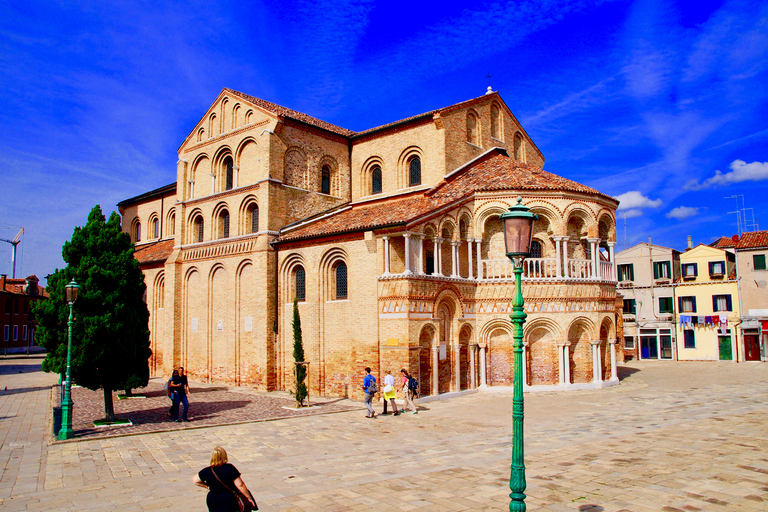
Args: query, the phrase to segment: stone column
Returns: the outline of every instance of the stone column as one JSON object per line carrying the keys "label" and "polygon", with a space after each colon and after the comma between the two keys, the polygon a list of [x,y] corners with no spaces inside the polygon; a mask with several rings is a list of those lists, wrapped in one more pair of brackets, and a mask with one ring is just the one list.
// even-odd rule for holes
{"label": "stone column", "polygon": [[475,353],[477,349],[477,344],[470,344],[469,347],[470,383],[470,389],[476,388],[476,370]]}
{"label": "stone column", "polygon": [[459,272],[459,253],[458,249],[461,242],[455,241],[450,241],[451,249],[452,271],[451,277],[456,278],[460,277]]}
{"label": "stone column", "polygon": [[559,368],[558,379],[558,383],[562,385],[566,384],[566,374],[565,370],[566,364],[566,360],[564,352],[565,344],[564,342],[557,342],[558,352],[558,358]]}
{"label": "stone column", "polygon": [[566,342],[563,347],[565,378],[565,385],[571,385],[570,360],[570,342]]}
{"label": "stone column", "polygon": [[599,359],[600,357],[600,340],[591,340],[590,342],[592,347],[593,365],[593,382],[597,383],[602,381],[601,371]]}
{"label": "stone column", "polygon": [[239,166],[233,166],[233,188],[237,188],[238,187],[239,179]]}
{"label": "stone column", "polygon": [[480,387],[487,387],[486,366],[486,349],[483,345],[480,348]]}
{"label": "stone column", "polygon": [[570,275],[568,261],[568,257],[567,244],[570,238],[566,237],[562,237],[563,253],[564,276],[564,277],[568,278]]}
{"label": "stone column", "polygon": [[411,268],[410,240],[411,234],[409,233],[403,233],[404,240],[405,254],[405,267],[404,274],[408,275],[412,273]]}
{"label": "stone column", "polygon": [[609,340],[610,347],[611,369],[611,376],[610,380],[613,382],[618,382],[617,367],[616,347],[617,339]]}
{"label": "stone column", "polygon": [[552,239],[554,242],[556,250],[556,275],[559,280],[562,276],[562,272],[561,249],[561,242],[564,237],[560,236],[553,236]]}
{"label": "stone column", "polygon": [[417,271],[416,273],[421,275],[425,273],[424,250],[424,234],[419,234],[421,235],[417,235],[419,239],[419,259]]}
{"label": "stone column", "polygon": [[601,276],[598,276],[599,268],[597,254],[597,243],[601,239],[597,238],[587,238],[587,240],[590,244],[591,261],[592,269],[592,278],[595,279],[599,278]]}
{"label": "stone column", "polygon": [[431,347],[432,355],[432,396],[438,396],[439,392],[439,347],[436,343]]}
{"label": "stone column", "polygon": [[475,239],[476,246],[477,268],[477,278],[478,280],[482,279],[482,275],[481,254],[481,240],[479,239]]}
{"label": "stone column", "polygon": [[611,264],[611,277],[610,275],[611,280],[616,281],[617,277],[616,270],[617,270],[616,265],[614,254],[614,249],[616,242],[609,241],[607,244],[609,248],[609,257]]}
{"label": "stone column", "polygon": [[214,194],[216,191],[215,184],[215,180],[216,176],[215,173],[210,173],[211,181],[211,194]]}
{"label": "stone column", "polygon": [[460,344],[453,345],[454,361],[454,370],[455,374],[454,381],[454,387],[455,387],[454,391],[461,391],[460,383],[461,385],[460,374]]}
{"label": "stone column", "polygon": [[434,264],[433,275],[437,276],[441,274],[441,247],[442,239],[438,237],[433,238],[434,250]]}
{"label": "stone column", "polygon": [[389,244],[390,236],[383,236],[384,244],[384,275],[390,275],[390,254],[389,256],[390,249]]}
{"label": "stone column", "polygon": [[467,239],[468,249],[468,270],[469,274],[468,278],[471,279],[475,279],[474,275],[473,266],[473,262],[472,239]]}
{"label": "stone column", "polygon": [[194,180],[190,180],[188,181],[189,185],[189,198],[187,199],[191,199],[194,198],[194,186],[195,182]]}

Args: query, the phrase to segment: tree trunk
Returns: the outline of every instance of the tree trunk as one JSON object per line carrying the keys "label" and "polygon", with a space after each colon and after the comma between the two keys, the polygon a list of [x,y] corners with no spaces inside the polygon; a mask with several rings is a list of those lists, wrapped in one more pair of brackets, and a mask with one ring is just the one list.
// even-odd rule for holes
{"label": "tree trunk", "polygon": [[103,387],[104,394],[104,398],[105,418],[109,421],[114,421],[115,417],[113,403],[112,391],[111,387]]}
{"label": "tree trunk", "polygon": [[127,398],[128,397],[132,396],[132,388],[127,388],[124,390],[124,394]]}

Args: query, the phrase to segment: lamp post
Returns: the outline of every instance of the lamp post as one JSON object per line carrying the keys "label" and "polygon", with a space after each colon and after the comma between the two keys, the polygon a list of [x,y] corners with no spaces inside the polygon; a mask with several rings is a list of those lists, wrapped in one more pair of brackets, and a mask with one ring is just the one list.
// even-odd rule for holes
{"label": "lamp post", "polygon": [[515,291],[512,310],[510,317],[513,328],[514,383],[513,402],[513,445],[510,482],[510,512],[525,512],[526,508],[524,491],[526,487],[525,474],[523,433],[524,407],[522,373],[523,327],[527,315],[524,311],[524,303],[521,287],[524,260],[530,253],[533,223],[539,217],[522,204],[522,197],[518,196],[516,205],[500,216],[503,223],[506,255],[512,261],[515,278]]}
{"label": "lamp post", "polygon": [[80,286],[73,280],[65,286],[66,294],[66,299],[69,305],[70,311],[68,323],[68,344],[67,357],[66,378],[62,403],[62,424],[58,436],[59,440],[65,440],[74,437],[74,432],[72,426],[72,413],[71,386],[71,355],[73,316],[73,306],[77,298]]}

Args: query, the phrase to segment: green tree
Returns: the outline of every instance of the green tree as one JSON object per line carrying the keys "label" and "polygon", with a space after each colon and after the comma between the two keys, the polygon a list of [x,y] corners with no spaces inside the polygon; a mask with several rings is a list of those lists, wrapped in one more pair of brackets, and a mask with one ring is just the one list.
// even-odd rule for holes
{"label": "green tree", "polygon": [[144,298],[146,289],[139,265],[133,256],[134,247],[128,234],[122,232],[120,218],[114,211],[107,222],[98,204],[90,212],[85,226],[75,228],[71,240],[64,244],[62,254],[67,267],[52,274],[47,281],[48,300],[38,301],[33,310],[39,324],[36,331],[36,340],[48,351],[43,364],[43,371],[62,373],[66,371],[68,306],[65,299],[65,285],[74,279],[81,287],[74,309],[75,313],[72,341],[71,371],[73,382],[92,390],[103,389],[106,420],[115,420],[112,390],[145,387],[149,378],[148,360],[150,356],[148,323],[149,313]]}
{"label": "green tree", "polygon": [[[293,320],[292,325],[293,329],[294,345],[293,354],[295,362],[303,362],[305,357],[304,353],[300,317],[298,307],[298,299],[296,298],[293,305]],[[307,396],[307,388],[305,383],[306,373],[306,365],[297,364],[295,369],[296,381],[296,389],[294,395],[298,406],[302,407],[304,400]]]}

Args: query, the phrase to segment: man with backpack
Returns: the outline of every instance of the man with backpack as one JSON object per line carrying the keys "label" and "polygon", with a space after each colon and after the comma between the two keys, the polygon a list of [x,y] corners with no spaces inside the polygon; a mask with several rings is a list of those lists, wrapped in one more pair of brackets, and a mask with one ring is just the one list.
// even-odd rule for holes
{"label": "man with backpack", "polygon": [[409,405],[413,409],[412,414],[417,414],[418,412],[413,400],[418,390],[418,382],[415,378],[411,377],[406,369],[401,369],[401,380],[402,384],[401,389],[404,395],[404,407],[402,411],[403,413],[407,411]]}
{"label": "man with backpack", "polygon": [[364,402],[369,412],[366,418],[375,418],[375,413],[372,404],[373,397],[378,390],[375,377],[371,373],[371,368],[366,366],[365,370],[366,374],[363,383],[363,389],[365,393]]}

